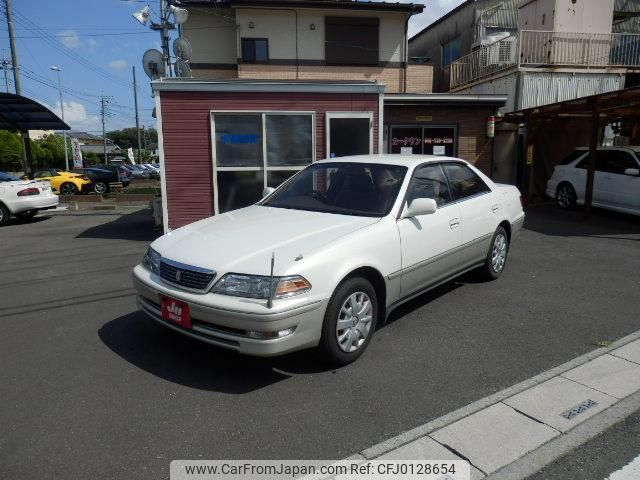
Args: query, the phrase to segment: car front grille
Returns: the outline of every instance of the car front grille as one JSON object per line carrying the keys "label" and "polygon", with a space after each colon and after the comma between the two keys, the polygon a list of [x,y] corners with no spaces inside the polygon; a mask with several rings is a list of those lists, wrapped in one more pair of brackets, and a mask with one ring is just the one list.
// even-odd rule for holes
{"label": "car front grille", "polygon": [[162,258],[160,266],[160,277],[167,282],[180,287],[191,290],[202,291],[207,290],[216,276],[216,272],[183,264]]}

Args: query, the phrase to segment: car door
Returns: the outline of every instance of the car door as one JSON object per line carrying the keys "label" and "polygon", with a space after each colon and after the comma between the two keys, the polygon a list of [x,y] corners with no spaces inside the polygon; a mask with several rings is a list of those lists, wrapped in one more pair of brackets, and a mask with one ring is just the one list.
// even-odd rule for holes
{"label": "car door", "polygon": [[[587,173],[590,155],[589,153],[577,163],[574,170],[574,175],[575,181],[572,182],[576,191],[577,201],[584,204],[586,192]],[[605,197],[603,187],[603,183],[605,172],[603,167],[605,156],[603,156],[604,151],[598,151],[596,159],[596,168],[594,174],[593,197],[593,203],[597,203],[601,204],[605,203]]]}
{"label": "car door", "polygon": [[430,163],[422,165],[415,169],[407,191],[404,208],[417,198],[430,198],[436,201],[438,208],[434,214],[422,215],[411,218],[400,218],[397,223],[401,240],[402,260],[401,295],[405,297],[439,282],[458,268],[456,252],[460,245],[460,237],[458,207],[454,202],[442,168],[440,164]]}
{"label": "car door", "polygon": [[479,263],[485,259],[493,233],[497,227],[500,210],[500,205],[490,188],[469,166],[461,162],[449,162],[442,165],[447,177],[453,197],[459,209],[461,244],[459,255],[460,267],[464,269]]}
{"label": "car door", "polygon": [[599,192],[601,199],[598,203],[615,208],[632,209],[636,209],[640,208],[639,202],[640,194],[640,182],[637,176],[624,174],[629,169],[639,169],[640,167],[632,153],[624,150],[606,150],[598,152],[599,163],[599,167],[602,171],[600,174]]}

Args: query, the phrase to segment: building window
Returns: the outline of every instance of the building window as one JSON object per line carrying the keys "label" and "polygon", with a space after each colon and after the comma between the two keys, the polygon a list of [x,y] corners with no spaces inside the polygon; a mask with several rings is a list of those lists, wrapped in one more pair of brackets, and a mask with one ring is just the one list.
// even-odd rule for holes
{"label": "building window", "polygon": [[379,59],[379,18],[347,17],[325,17],[325,61],[331,65],[378,65]]}
{"label": "building window", "polygon": [[414,154],[439,155],[452,157],[456,155],[456,138],[457,132],[455,126],[422,126],[418,125],[410,126],[392,126],[389,152],[393,154],[398,154],[409,155]]}
{"label": "building window", "polygon": [[268,43],[268,39],[254,38],[242,38],[242,59],[243,63],[268,63],[269,59]]}
{"label": "building window", "polygon": [[461,57],[461,44],[460,37],[457,37],[447,43],[442,45],[442,66],[445,67],[449,65]]}
{"label": "building window", "polygon": [[215,141],[215,187],[217,196],[216,213],[221,213],[252,205],[262,197],[262,191],[267,187],[276,187],[315,160],[314,113],[281,112],[263,113],[259,112],[235,113],[212,113],[212,130]]}

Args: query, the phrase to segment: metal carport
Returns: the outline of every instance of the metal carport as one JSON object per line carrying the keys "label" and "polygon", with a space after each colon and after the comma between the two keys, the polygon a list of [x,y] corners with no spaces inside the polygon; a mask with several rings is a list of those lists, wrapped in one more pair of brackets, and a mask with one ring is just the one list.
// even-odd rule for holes
{"label": "metal carport", "polygon": [[32,99],[19,95],[8,93],[0,93],[0,129],[7,130],[18,131],[22,134],[24,149],[24,164],[25,174],[33,178],[32,157],[29,135],[29,130],[69,130],[70,127],[46,107]]}

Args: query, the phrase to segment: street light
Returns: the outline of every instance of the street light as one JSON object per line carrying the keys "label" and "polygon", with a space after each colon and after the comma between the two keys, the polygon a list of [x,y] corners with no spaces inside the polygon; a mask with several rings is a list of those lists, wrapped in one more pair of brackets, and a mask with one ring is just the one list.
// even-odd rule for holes
{"label": "street light", "polygon": [[[61,116],[63,123],[65,119],[64,114],[64,109],[62,89],[61,78],[61,68],[57,66],[50,66],[50,69],[57,72],[58,76],[59,92],[61,108]],[[65,155],[65,170],[69,172],[69,164],[67,147],[67,143],[66,130],[63,130],[64,151]]]}

